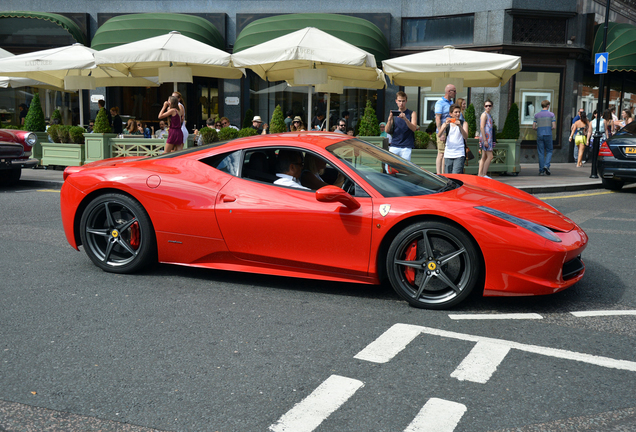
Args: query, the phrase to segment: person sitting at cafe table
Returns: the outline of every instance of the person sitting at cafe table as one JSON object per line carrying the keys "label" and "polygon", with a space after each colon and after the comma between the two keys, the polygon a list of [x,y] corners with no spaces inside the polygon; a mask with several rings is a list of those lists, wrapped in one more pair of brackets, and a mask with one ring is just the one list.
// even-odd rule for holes
{"label": "person sitting at cafe table", "polygon": [[129,119],[127,123],[127,125],[125,129],[124,134],[129,135],[143,135],[143,131],[142,133],[137,126],[137,122],[133,119]]}
{"label": "person sitting at cafe table", "polygon": [[252,125],[251,127],[256,130],[258,134],[263,135],[267,134],[268,124],[263,124],[262,120],[260,116],[254,116],[252,121]]}
{"label": "person sitting at cafe table", "polygon": [[160,139],[167,138],[168,132],[167,128],[166,130],[167,125],[165,121],[164,120],[160,120],[159,125],[159,130],[156,132],[155,137]]}

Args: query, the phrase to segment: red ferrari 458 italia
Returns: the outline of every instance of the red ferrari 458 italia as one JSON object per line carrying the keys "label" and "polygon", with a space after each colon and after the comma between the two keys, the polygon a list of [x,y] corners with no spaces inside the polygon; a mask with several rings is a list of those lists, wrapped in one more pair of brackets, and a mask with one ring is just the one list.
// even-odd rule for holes
{"label": "red ferrari 458 italia", "polygon": [[340,134],[304,132],[242,138],[153,157],[116,158],[67,169],[61,195],[62,218],[68,242],[77,250],[81,244],[93,263],[107,272],[132,273],[156,262],[295,277],[374,284],[388,279],[398,295],[415,307],[438,309],[455,306],[476,290],[487,296],[547,295],[567,288],[583,278],[584,266],[581,255],[587,244],[587,234],[571,220],[537,198],[495,180],[468,175],[437,176],[369,143]]}

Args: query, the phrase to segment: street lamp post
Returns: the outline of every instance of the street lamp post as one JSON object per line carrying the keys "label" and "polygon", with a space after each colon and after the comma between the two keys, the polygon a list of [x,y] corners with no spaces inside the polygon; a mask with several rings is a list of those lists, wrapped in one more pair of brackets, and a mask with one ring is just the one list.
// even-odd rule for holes
{"label": "street lamp post", "polygon": [[[599,129],[600,127],[600,119],[603,113],[603,108],[604,74],[600,74],[599,81],[598,101],[597,108],[596,129],[594,136],[592,150],[591,173],[590,178],[598,178],[597,167],[597,161],[602,134]],[[607,0],[605,16],[603,42],[601,52],[605,52],[606,48],[609,16],[610,10],[610,0]],[[609,62],[609,56],[608,58],[608,64]],[[609,65],[608,70],[609,72]]]}

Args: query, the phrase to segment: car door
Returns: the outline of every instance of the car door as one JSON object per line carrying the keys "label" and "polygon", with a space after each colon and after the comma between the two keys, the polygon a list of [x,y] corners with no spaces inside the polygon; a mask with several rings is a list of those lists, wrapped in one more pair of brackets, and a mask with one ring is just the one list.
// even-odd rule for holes
{"label": "car door", "polygon": [[315,191],[297,189],[236,177],[231,180],[220,190],[216,205],[216,213],[221,232],[228,248],[237,258],[256,262],[297,268],[319,273],[341,273],[362,276],[368,274],[372,223],[372,199],[368,197],[356,198],[360,205],[358,209],[351,209],[338,202],[334,203],[317,202]]}

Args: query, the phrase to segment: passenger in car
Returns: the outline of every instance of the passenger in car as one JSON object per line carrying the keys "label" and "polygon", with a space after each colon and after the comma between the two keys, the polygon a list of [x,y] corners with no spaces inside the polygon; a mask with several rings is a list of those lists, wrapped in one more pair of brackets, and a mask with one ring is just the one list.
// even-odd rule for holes
{"label": "passenger in car", "polygon": [[[304,162],[304,168],[301,175],[301,184],[306,187],[315,190],[319,189],[322,187],[329,185],[329,183],[325,182],[321,175],[323,175],[327,164],[326,160],[308,153],[307,152]],[[333,185],[341,187],[344,182],[344,177],[340,172]]]}
{"label": "passenger in car", "polygon": [[303,160],[300,152],[288,150],[281,150],[278,155],[276,166],[277,174],[278,179],[273,183],[277,185],[285,186],[302,189],[309,189],[309,188],[302,186],[298,180],[302,172],[303,166]]}

